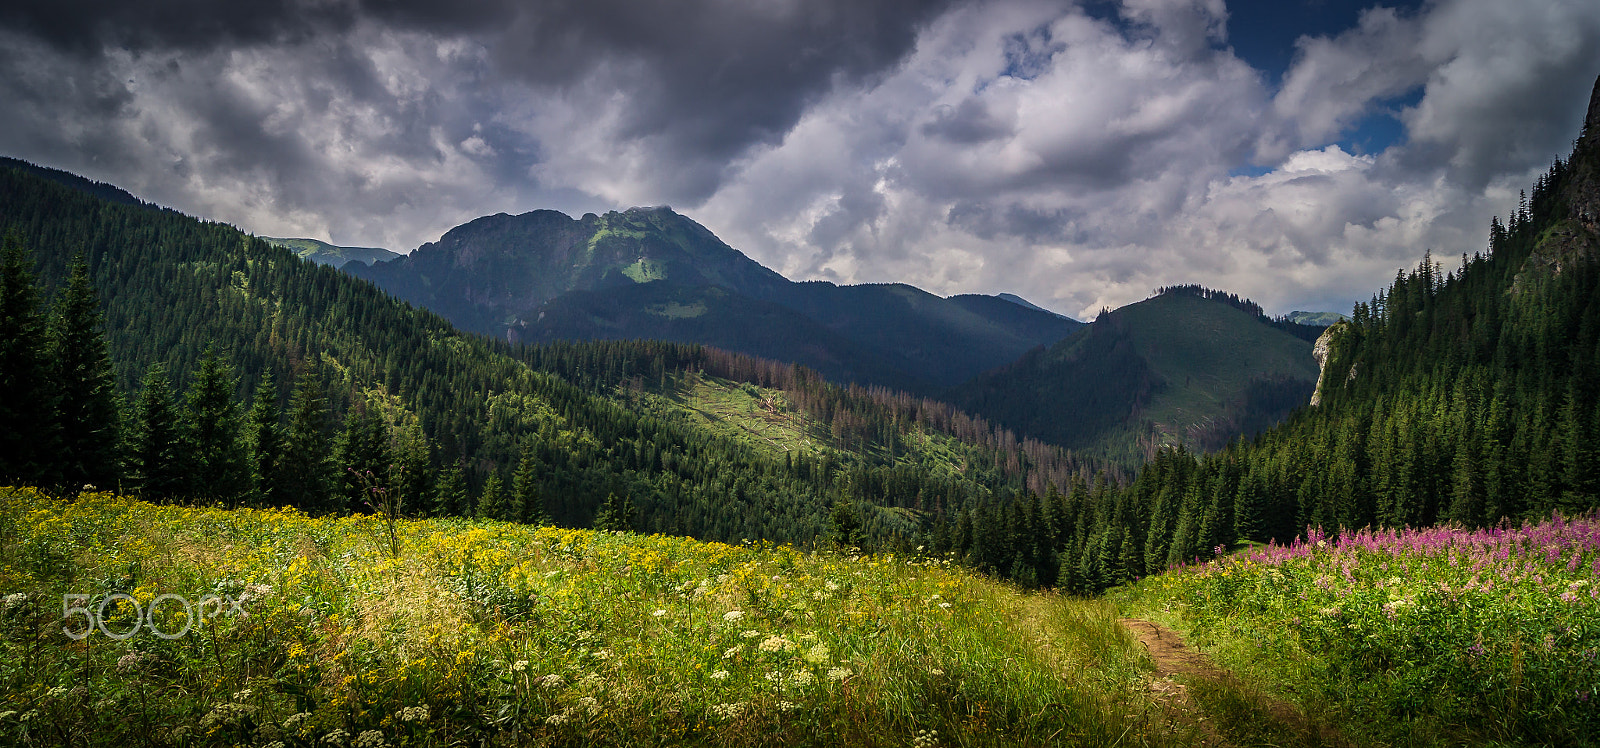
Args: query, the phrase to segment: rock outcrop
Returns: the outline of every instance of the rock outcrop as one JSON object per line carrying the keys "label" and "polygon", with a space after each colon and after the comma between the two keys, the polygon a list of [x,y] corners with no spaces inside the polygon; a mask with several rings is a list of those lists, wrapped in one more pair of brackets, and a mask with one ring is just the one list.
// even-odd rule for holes
{"label": "rock outcrop", "polygon": [[1337,334],[1345,326],[1342,322],[1328,327],[1314,343],[1312,354],[1319,367],[1319,374],[1315,389],[1309,403],[1313,408],[1321,403],[1324,384],[1327,379],[1327,366],[1331,353],[1331,349]]}

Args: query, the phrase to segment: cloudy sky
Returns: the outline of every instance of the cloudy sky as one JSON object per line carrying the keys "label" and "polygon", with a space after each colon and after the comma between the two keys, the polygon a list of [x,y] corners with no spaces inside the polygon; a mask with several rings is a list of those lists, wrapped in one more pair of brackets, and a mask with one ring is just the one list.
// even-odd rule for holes
{"label": "cloudy sky", "polygon": [[1075,317],[1138,300],[1163,284],[1200,283],[1250,296],[1271,310],[1348,310],[1430,249],[1446,258],[1483,249],[1490,215],[1505,215],[1551,159],[1569,151],[1600,68],[1600,4],[1589,0],[1408,0],[1393,7],[1329,0],[1081,0],[537,0],[268,0],[238,3],[209,0],[4,0],[0,15],[0,152],[114,183],[146,199],[263,235],[306,237],[407,251],[478,215],[551,207],[572,214],[663,203],[699,221],[745,253],[795,279],[911,283],[941,294],[1010,291]]}

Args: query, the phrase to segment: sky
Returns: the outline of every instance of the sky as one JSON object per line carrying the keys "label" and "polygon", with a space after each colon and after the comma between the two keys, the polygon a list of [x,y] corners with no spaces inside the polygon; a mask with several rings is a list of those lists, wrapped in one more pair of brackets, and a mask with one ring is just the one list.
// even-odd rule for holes
{"label": "sky", "polygon": [[375,0],[146,0],[0,1],[0,153],[115,184],[151,201],[254,232],[408,251],[479,215],[550,208],[573,214],[665,204],[705,225],[733,247],[796,280],[909,283],[939,294],[1011,292],[1079,319],[1144,298],[1163,285],[1197,283],[1251,297],[1270,311],[1349,311],[1431,250],[1438,259],[1484,250],[1491,215],[1505,216],[1553,159],[1570,152],[1600,68],[1600,4],[1589,0],[1413,0],[1389,6],[1339,0],[971,0]]}

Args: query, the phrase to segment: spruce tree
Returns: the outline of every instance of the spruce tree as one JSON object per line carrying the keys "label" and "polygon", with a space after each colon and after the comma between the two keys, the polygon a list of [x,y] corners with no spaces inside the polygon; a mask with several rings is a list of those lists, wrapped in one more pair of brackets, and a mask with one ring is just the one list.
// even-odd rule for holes
{"label": "spruce tree", "polygon": [[343,507],[346,511],[359,512],[367,509],[369,484],[391,490],[389,435],[387,426],[378,408],[370,403],[362,403],[347,413],[345,428],[335,442],[333,464],[339,475]]}
{"label": "spruce tree", "polygon": [[133,481],[141,497],[148,501],[167,502],[187,497],[190,492],[190,456],[192,447],[185,431],[185,425],[174,402],[174,396],[164,365],[157,363],[152,365],[145,376],[137,408],[137,424],[131,454]]}
{"label": "spruce tree", "polygon": [[631,532],[637,515],[630,496],[619,497],[614,493],[610,493],[596,516],[594,523],[594,529],[601,532]]}
{"label": "spruce tree", "polygon": [[258,506],[278,506],[283,504],[283,477],[278,463],[283,450],[283,435],[278,404],[278,394],[269,371],[257,387],[254,400],[246,418],[245,429],[253,489],[252,503]]}
{"label": "spruce tree", "polygon": [[279,461],[281,473],[281,501],[309,512],[332,511],[333,476],[330,461],[330,439],[328,435],[328,415],[325,396],[318,372],[309,368],[298,377],[290,408],[289,422],[284,441],[284,449]]}
{"label": "spruce tree", "polygon": [[415,515],[425,513],[433,497],[434,476],[431,465],[428,441],[419,423],[415,419],[393,426],[390,430],[390,456],[392,467],[390,478],[404,512]]}
{"label": "spruce tree", "polygon": [[48,328],[48,360],[57,396],[58,454],[62,484],[71,491],[89,485],[108,490],[116,488],[121,476],[121,456],[119,450],[120,402],[115,386],[109,355],[101,326],[102,320],[96,295],[85,262],[80,258],[73,262],[67,284],[56,301]]}
{"label": "spruce tree", "polygon": [[0,483],[50,485],[54,477],[52,449],[55,435],[55,398],[46,363],[45,323],[40,313],[39,295],[31,270],[32,262],[15,234],[8,233],[0,250]]}
{"label": "spruce tree", "polygon": [[487,519],[504,520],[506,512],[501,480],[497,471],[492,471],[486,482],[478,503],[478,517]]}
{"label": "spruce tree", "polygon": [[513,506],[519,520],[534,525],[546,524],[548,520],[538,488],[537,458],[533,442],[529,439],[524,445],[518,467],[513,477]]}
{"label": "spruce tree", "polygon": [[436,517],[445,517],[459,514],[466,515],[470,513],[470,499],[464,475],[458,461],[451,461],[440,473],[434,489],[433,504],[431,514]]}
{"label": "spruce tree", "polygon": [[250,472],[246,449],[241,437],[241,423],[234,397],[237,382],[230,367],[224,363],[212,344],[204,350],[188,394],[186,412],[189,433],[192,440],[192,487],[195,497],[206,502],[222,502],[231,508],[237,506],[250,488]]}

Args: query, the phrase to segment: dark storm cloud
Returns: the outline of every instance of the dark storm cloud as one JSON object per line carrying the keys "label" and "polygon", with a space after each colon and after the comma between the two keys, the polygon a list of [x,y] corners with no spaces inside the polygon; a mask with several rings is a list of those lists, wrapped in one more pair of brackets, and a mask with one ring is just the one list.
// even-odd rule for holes
{"label": "dark storm cloud", "polygon": [[628,92],[614,136],[626,140],[649,139],[658,159],[665,153],[684,173],[663,197],[674,202],[700,202],[719,186],[727,162],[754,144],[775,142],[796,123],[804,109],[834,85],[856,83],[874,76],[900,59],[914,44],[918,30],[947,4],[944,0],[830,0],[747,2],[723,0],[671,3],[596,0],[588,2],[548,3],[519,8],[508,28],[489,39],[497,69],[537,87]]}
{"label": "dark storm cloud", "polygon": [[[797,278],[914,282],[938,293],[1011,291],[1074,314],[1135,300],[1161,284],[1200,282],[1248,295],[1276,310],[1298,298],[1363,298],[1426,249],[1480,249],[1487,214],[1503,211],[1570,139],[1600,60],[1600,6],[1581,0],[1433,0],[1403,12],[1369,8],[1354,25],[1276,41],[1296,51],[1281,79],[1232,54],[1251,11],[1215,0],[596,0],[592,2],[273,0],[266,2],[71,0],[0,6],[0,151],[118,184],[146,198],[267,235],[297,235],[405,251],[483,213],[549,208],[572,212],[672,203],[747,253]],[[1404,132],[1372,154],[1335,145],[1377,111],[1391,111]]]}
{"label": "dark storm cloud", "polygon": [[262,2],[217,2],[213,0],[157,0],[153,2],[128,2],[124,0],[61,0],[52,2],[13,2],[0,5],[0,25],[41,39],[56,47],[80,53],[98,54],[108,47],[132,50],[210,49],[220,45],[244,43],[290,42],[328,31],[348,28],[354,21],[356,9],[349,4],[266,0]]}
{"label": "dark storm cloud", "polygon": [[[662,201],[695,202],[716,190],[724,164],[754,143],[772,143],[793,125],[805,107],[833,85],[864,80],[900,59],[915,41],[918,29],[942,10],[947,0],[812,0],[648,2],[617,0],[518,2],[511,0],[369,2],[164,0],[142,3],[113,0],[67,0],[57,3],[10,3],[0,10],[0,25],[36,37],[61,50],[92,57],[114,49],[138,53],[197,52],[255,45],[342,51],[341,41],[362,23],[441,38],[466,37],[488,48],[495,77],[545,90],[625,92],[626,102],[613,137],[626,140],[651,139],[650,149],[685,173],[669,184]],[[328,59],[321,71],[358,97],[369,77],[360,62],[349,68],[340,59]]]}

